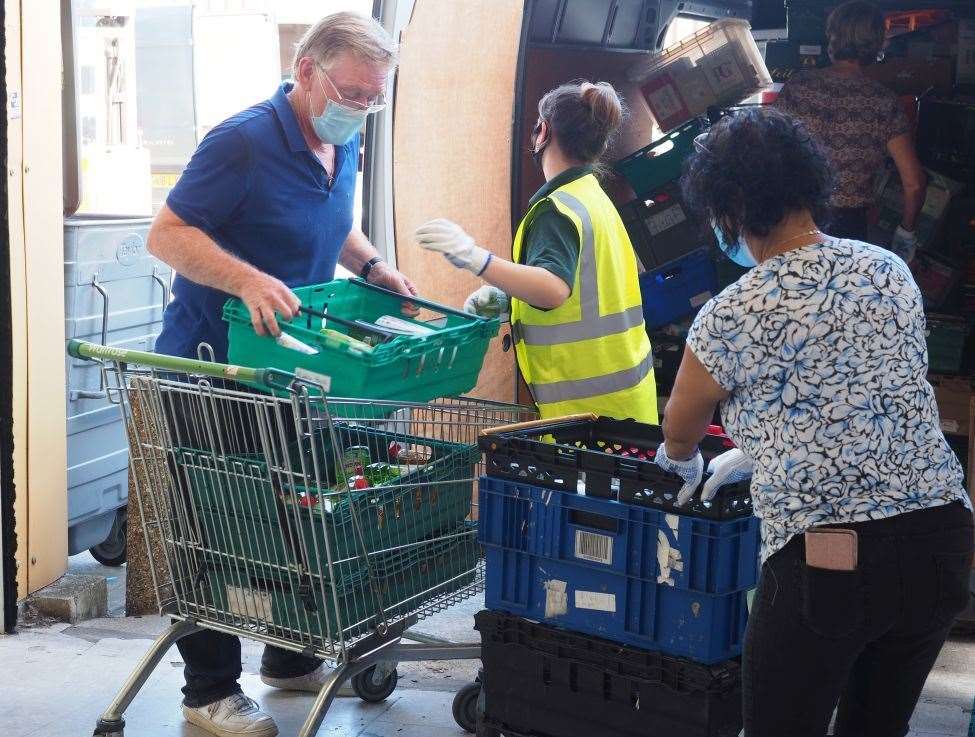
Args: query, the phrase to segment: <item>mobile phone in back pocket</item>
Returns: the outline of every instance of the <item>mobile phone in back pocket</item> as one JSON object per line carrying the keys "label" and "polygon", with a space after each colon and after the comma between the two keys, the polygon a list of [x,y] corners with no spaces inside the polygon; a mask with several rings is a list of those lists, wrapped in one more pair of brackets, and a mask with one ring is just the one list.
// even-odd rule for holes
{"label": "mobile phone in back pocket", "polygon": [[856,571],[858,563],[858,537],[855,530],[836,528],[818,528],[805,531],[805,546],[806,566],[825,570],[840,571]]}

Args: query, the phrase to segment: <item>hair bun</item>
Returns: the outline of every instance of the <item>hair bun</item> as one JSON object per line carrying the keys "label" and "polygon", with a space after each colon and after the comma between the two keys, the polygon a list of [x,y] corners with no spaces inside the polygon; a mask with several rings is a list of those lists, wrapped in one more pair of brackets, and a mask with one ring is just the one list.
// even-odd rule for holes
{"label": "hair bun", "polygon": [[605,126],[607,130],[613,131],[622,123],[623,106],[613,86],[605,82],[582,82],[580,86],[580,95],[582,103],[590,112],[595,120]]}

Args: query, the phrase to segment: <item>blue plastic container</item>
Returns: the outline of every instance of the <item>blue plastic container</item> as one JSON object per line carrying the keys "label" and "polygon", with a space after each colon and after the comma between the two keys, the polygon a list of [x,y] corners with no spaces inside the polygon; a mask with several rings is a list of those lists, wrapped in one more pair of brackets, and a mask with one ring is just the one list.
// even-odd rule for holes
{"label": "blue plastic container", "polygon": [[639,278],[645,322],[648,329],[654,329],[680,320],[695,312],[715,295],[717,288],[717,275],[715,265],[708,248],[700,248],[659,268],[643,273]]}
{"label": "blue plastic container", "polygon": [[484,477],[479,482],[479,537],[486,550],[486,606],[556,626],[712,664],[740,654],[747,617],[746,594],[757,582],[759,546],[758,520],[753,517],[716,521],[687,517],[607,500]]}

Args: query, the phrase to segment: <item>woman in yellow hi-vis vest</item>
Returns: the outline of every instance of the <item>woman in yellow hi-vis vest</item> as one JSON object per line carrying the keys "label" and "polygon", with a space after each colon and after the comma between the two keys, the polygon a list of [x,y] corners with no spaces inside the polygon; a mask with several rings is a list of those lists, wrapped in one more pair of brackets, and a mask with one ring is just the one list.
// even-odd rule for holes
{"label": "woman in yellow hi-vis vest", "polygon": [[617,210],[599,184],[594,172],[624,113],[616,92],[610,84],[581,82],[563,85],[545,94],[539,104],[539,117],[533,132],[533,156],[545,175],[546,184],[535,194],[514,238],[512,261],[497,257],[478,245],[458,224],[440,218],[417,229],[416,239],[422,247],[442,253],[455,267],[468,269],[489,283],[468,297],[467,309],[481,313],[506,313],[510,295],[510,318],[519,366],[543,418],[586,412],[657,425],[657,404],[651,349],[644,325],[635,254]]}

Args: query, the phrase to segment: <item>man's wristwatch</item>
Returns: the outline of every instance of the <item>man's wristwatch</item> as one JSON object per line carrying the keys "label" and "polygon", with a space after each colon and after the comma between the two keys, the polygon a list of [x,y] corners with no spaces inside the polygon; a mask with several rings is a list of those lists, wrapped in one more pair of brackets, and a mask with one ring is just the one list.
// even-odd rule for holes
{"label": "man's wristwatch", "polygon": [[360,276],[363,280],[367,280],[370,273],[376,264],[386,261],[381,257],[377,256],[372,258],[364,264],[360,272]]}

